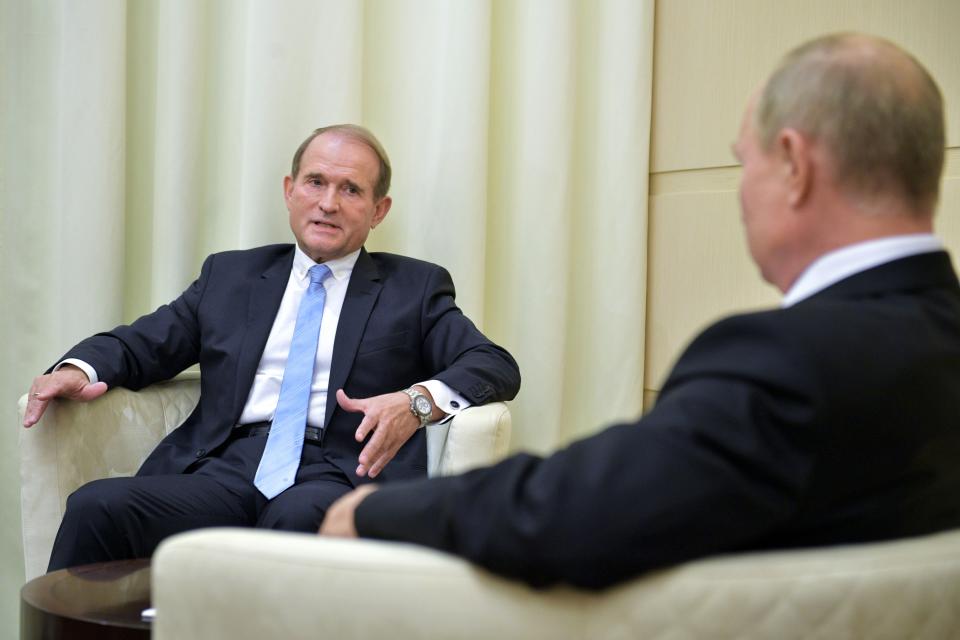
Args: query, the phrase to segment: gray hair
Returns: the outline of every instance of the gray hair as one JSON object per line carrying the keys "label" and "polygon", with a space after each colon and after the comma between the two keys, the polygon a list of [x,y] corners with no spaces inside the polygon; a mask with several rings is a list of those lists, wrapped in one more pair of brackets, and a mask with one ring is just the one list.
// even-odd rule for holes
{"label": "gray hair", "polygon": [[362,126],[351,124],[338,124],[319,128],[313,131],[300,145],[293,156],[291,172],[291,178],[296,179],[300,169],[300,164],[304,153],[311,142],[320,135],[327,133],[335,133],[366,145],[377,155],[379,162],[379,168],[378,177],[373,189],[374,200],[378,200],[386,196],[389,190],[392,173],[389,157],[382,145],[372,132]]}
{"label": "gray hair", "polygon": [[789,52],[765,85],[756,110],[756,124],[761,145],[769,151],[779,130],[790,126],[824,144],[835,163],[837,184],[860,197],[895,194],[920,214],[932,212],[937,201],[945,151],[945,132],[942,95],[936,83],[924,67],[908,53],[889,41],[854,33],[843,33],[817,38]]}

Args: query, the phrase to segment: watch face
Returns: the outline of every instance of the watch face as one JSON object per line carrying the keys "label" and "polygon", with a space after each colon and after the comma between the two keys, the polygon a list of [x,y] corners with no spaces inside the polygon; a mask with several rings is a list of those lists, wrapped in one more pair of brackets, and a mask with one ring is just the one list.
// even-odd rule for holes
{"label": "watch face", "polygon": [[424,396],[418,396],[414,401],[415,409],[417,413],[421,415],[426,416],[432,413],[432,407],[430,401]]}

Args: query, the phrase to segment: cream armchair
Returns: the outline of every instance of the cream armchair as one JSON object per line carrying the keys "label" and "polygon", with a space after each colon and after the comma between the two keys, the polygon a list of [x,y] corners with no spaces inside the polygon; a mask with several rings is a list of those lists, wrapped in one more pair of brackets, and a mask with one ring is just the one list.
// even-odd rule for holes
{"label": "cream armchair", "polygon": [[808,550],[733,555],[694,562],[634,580],[598,594],[563,588],[538,591],[487,573],[457,558],[407,544],[320,538],[312,535],[231,529],[208,529],[174,536],[161,545],[153,561],[153,602],[157,609],[154,640],[251,640],[264,638],[357,640],[370,638],[507,639],[610,639],[685,640],[822,638],[943,640],[960,637],[960,531],[894,542]]}
{"label": "cream armchair", "polygon": [[[29,429],[19,427],[22,525],[26,580],[44,573],[68,495],[86,482],[99,478],[132,475],[161,438],[183,422],[195,406],[199,397],[199,372],[186,372],[175,379],[137,392],[116,388],[92,402],[56,402],[51,404],[38,424]],[[492,403],[467,409],[446,424],[427,427],[428,469],[430,475],[452,474],[495,461],[507,452],[511,427],[510,413],[504,403]],[[27,400],[26,394],[19,400],[19,425],[22,421]]]}

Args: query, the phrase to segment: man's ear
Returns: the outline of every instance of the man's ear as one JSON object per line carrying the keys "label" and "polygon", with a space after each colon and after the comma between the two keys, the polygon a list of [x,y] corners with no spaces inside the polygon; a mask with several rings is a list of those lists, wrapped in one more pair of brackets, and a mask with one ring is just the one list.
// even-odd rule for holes
{"label": "man's ear", "polygon": [[792,207],[797,207],[803,204],[810,192],[814,175],[814,169],[810,143],[804,136],[794,129],[787,128],[780,131],[777,137],[777,145],[783,168],[788,204]]}
{"label": "man's ear", "polygon": [[289,200],[292,196],[292,192],[294,184],[294,179],[290,176],[285,176],[283,180],[283,185],[284,199]]}
{"label": "man's ear", "polygon": [[384,196],[375,206],[375,211],[371,223],[371,229],[374,228],[380,224],[386,216],[390,209],[392,204],[392,199],[388,196]]}

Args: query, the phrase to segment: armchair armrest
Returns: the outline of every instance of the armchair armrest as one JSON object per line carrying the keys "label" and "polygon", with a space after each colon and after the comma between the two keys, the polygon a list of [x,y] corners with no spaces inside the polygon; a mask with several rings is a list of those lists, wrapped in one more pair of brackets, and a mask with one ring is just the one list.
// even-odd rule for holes
{"label": "armchair armrest", "polygon": [[492,464],[506,455],[510,440],[512,421],[507,405],[501,402],[472,406],[462,411],[445,424],[427,426],[428,475],[432,477],[457,474],[481,466]]}
{"label": "armchair armrest", "polygon": [[182,423],[193,409],[199,397],[199,373],[187,371],[171,381],[157,384],[137,392],[121,388],[112,389],[93,402],[54,401],[48,407],[39,423],[26,430],[21,425],[27,401],[26,394],[18,402],[22,529],[26,576],[28,580],[45,572],[53,542],[63,514],[67,497],[84,483],[99,478],[132,475],[161,438]]}

